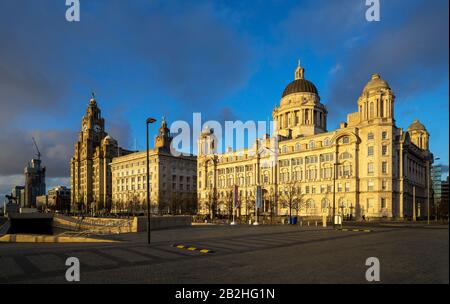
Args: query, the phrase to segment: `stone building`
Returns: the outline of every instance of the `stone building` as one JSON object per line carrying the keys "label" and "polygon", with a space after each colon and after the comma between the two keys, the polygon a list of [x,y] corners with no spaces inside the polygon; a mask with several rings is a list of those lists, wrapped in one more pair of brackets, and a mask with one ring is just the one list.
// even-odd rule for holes
{"label": "stone building", "polygon": [[198,197],[200,214],[231,214],[234,186],[238,187],[238,216],[254,215],[256,186],[262,186],[263,206],[259,212],[266,215],[285,215],[289,214],[316,217],[332,214],[334,198],[336,214],[356,218],[400,218],[426,215],[428,198],[427,184],[430,178],[430,167],[433,157],[429,150],[429,135],[424,126],[416,119],[406,131],[396,126],[394,115],[395,95],[388,83],[377,74],[373,75],[363,89],[356,103],[357,111],[347,115],[347,122],[342,122],[337,130],[327,131],[327,107],[322,103],[316,85],[305,79],[304,70],[299,64],[295,72],[295,78],[284,90],[279,105],[273,109],[272,116],[277,127],[272,136],[259,139],[247,149],[219,154],[214,151],[214,131],[207,129],[202,133],[198,142]]}
{"label": "stone building", "polygon": [[121,148],[116,140],[109,136],[105,130],[105,121],[93,95],[86,110],[86,115],[82,118],[81,129],[77,142],[74,147],[74,154],[71,160],[71,202],[73,211],[104,210],[109,210],[111,207],[111,171],[109,165],[114,157],[130,154],[133,152]]}
{"label": "stone building", "polygon": [[36,197],[38,196],[45,195],[46,191],[45,177],[46,169],[45,167],[41,166],[41,159],[32,159],[24,169],[25,180],[24,197],[24,201],[21,207],[32,208],[36,208]]}
{"label": "stone building", "polygon": [[[155,141],[155,147],[150,150],[150,194],[152,212],[178,214],[194,213],[197,207],[196,184],[196,167],[197,169],[196,157],[183,155],[177,156],[172,155],[171,150],[172,137],[167,126],[164,118]],[[147,155],[146,151],[142,151],[113,159],[111,164],[112,174],[112,195],[113,201],[112,212],[142,212],[146,210],[147,184]]]}
{"label": "stone building", "polygon": [[[191,213],[195,212],[197,206],[196,193],[196,162],[195,157],[189,156],[184,156],[174,157],[169,153],[152,149],[150,152],[150,187],[152,212],[159,213],[182,214]],[[146,200],[147,194],[146,181],[146,152],[142,151],[118,158],[114,158],[112,164],[113,179],[112,183],[113,201],[112,212],[129,212],[133,211],[140,212],[146,210]]]}
{"label": "stone building", "polygon": [[52,210],[67,213],[65,212],[70,212],[71,198],[71,190],[68,188],[64,186],[60,186],[53,188],[48,191],[47,207]]}

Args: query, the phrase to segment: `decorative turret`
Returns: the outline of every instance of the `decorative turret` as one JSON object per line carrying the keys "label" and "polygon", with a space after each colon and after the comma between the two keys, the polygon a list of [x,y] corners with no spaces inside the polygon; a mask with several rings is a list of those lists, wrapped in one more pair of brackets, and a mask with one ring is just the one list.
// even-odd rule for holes
{"label": "decorative turret", "polygon": [[170,146],[173,138],[170,134],[170,131],[168,127],[167,128],[167,123],[165,117],[163,117],[162,120],[161,125],[159,129],[159,133],[156,138],[155,143],[155,148],[160,149],[162,149],[166,151],[170,151]]}
{"label": "decorative turret", "polygon": [[426,129],[424,125],[418,120],[417,119],[408,127],[407,131],[409,134],[412,142],[419,148],[423,150],[428,150],[429,148],[429,134]]}
{"label": "decorative turret", "polygon": [[394,103],[395,97],[388,83],[384,80],[383,80],[379,74],[373,74],[371,78],[365,86],[361,95],[358,99],[358,104],[359,120],[362,122],[377,119],[391,120],[393,123],[394,111]]}

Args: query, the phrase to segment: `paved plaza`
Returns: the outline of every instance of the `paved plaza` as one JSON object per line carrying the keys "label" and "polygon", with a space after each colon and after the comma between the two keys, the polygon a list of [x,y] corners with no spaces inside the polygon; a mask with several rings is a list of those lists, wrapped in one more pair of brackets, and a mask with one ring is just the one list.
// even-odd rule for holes
{"label": "paved plaza", "polygon": [[[145,233],[119,235],[111,237],[122,242],[111,244],[0,244],[0,283],[65,283],[66,262],[67,257],[77,257],[81,263],[81,283],[366,283],[365,274],[368,267],[364,264],[368,257],[377,257],[381,265],[381,283],[449,283],[449,241],[448,226],[417,227],[388,225],[363,226],[359,232],[354,225],[346,231],[336,231],[330,228],[286,226],[198,226],[152,232],[152,244],[147,246]],[[201,253],[201,249],[212,249],[213,253]],[[172,245],[185,245],[183,250]],[[185,248],[197,248],[192,251]]]}

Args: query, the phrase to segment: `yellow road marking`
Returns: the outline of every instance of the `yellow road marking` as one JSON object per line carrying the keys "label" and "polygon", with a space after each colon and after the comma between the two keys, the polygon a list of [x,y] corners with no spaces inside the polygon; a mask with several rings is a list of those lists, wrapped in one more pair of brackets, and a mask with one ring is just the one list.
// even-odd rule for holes
{"label": "yellow road marking", "polygon": [[180,249],[182,249],[190,251],[198,251],[202,253],[211,253],[214,251],[207,249],[202,249],[191,246],[179,245],[175,245],[174,243],[173,247]]}

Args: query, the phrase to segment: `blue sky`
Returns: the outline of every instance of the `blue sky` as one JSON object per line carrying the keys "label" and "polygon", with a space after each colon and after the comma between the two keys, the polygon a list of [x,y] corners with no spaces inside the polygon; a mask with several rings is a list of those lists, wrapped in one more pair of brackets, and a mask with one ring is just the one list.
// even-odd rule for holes
{"label": "blue sky", "polygon": [[65,0],[1,0],[0,5],[0,128],[0,193],[5,193],[13,184],[20,183],[24,165],[33,155],[32,136],[36,137],[43,153],[43,159],[48,169],[49,185],[68,182],[69,169],[68,164],[91,92],[96,91],[98,103],[107,122],[107,131],[124,146],[133,148],[135,139],[140,150],[145,146],[145,118],[166,116],[169,121],[192,119],[192,112],[201,112],[204,119],[231,120],[267,120],[274,105],[278,103],[285,86],[292,81],[298,58],[306,70],[306,78],[315,83],[322,99],[329,109],[328,127],[333,129],[346,118],[346,114],[356,110],[356,99],[372,73],[380,73],[390,84],[396,95],[395,114],[398,126],[406,129],[416,117],[424,123],[431,134],[431,150],[448,169],[448,95],[448,0],[381,0],[381,21],[369,23],[365,19],[365,0],[277,1],[273,0],[231,1],[81,0],[81,22],[70,23],[65,20]]}

